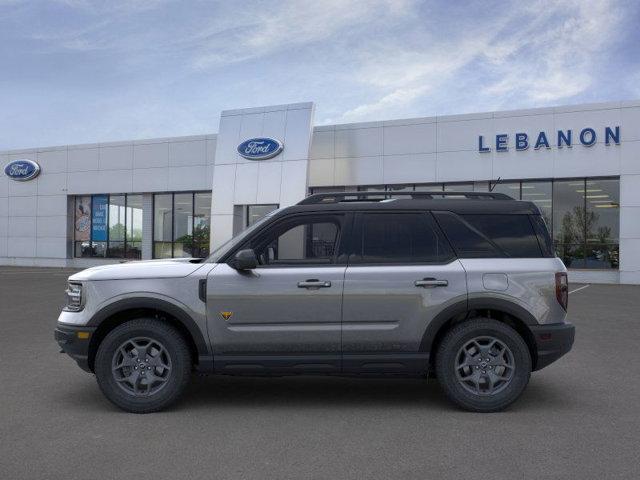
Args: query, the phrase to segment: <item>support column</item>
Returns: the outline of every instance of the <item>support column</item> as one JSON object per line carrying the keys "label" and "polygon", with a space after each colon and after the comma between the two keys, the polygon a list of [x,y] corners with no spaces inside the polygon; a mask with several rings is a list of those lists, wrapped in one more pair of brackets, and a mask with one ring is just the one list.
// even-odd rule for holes
{"label": "support column", "polygon": [[640,175],[635,174],[633,175],[621,175],[620,180],[620,253],[619,251],[620,263],[619,267],[620,273],[620,283],[635,284],[640,284],[640,190],[637,188],[640,183]]}
{"label": "support column", "polygon": [[153,259],[153,194],[147,193],[143,195],[143,219],[142,252],[142,259],[145,260]]}
{"label": "support column", "polygon": [[[211,227],[211,250],[215,249],[231,238],[238,223],[239,206],[258,204],[277,204],[281,207],[292,205],[304,198],[307,191],[309,154],[313,124],[314,104],[310,102],[294,104],[224,111],[221,116],[216,150],[212,192]],[[279,140],[284,147],[281,153],[272,158],[258,161],[246,159],[238,154],[237,147],[246,140],[263,137]]]}

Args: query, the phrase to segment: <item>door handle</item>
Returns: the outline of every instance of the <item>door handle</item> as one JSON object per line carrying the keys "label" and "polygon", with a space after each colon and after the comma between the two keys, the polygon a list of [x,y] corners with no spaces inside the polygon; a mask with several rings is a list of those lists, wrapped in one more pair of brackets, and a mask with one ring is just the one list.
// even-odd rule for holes
{"label": "door handle", "polygon": [[421,280],[416,280],[414,284],[416,287],[431,288],[440,287],[444,287],[448,286],[448,280],[443,280],[432,278],[425,278]]}
{"label": "door handle", "polygon": [[318,288],[327,288],[331,287],[331,281],[321,281],[317,279],[309,279],[307,280],[298,282],[298,288],[305,288],[309,289]]}

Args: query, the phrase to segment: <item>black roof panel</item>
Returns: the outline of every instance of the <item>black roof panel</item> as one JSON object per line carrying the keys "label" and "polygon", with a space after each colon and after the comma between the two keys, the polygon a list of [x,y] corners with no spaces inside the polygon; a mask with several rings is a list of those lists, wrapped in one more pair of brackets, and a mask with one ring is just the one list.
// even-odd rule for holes
{"label": "black roof panel", "polygon": [[394,198],[382,201],[350,201],[331,203],[323,203],[296,205],[287,208],[286,213],[309,212],[350,211],[408,211],[412,210],[429,211],[449,211],[460,214],[540,214],[539,210],[533,202],[502,199],[498,200],[493,199],[447,198],[419,199]]}

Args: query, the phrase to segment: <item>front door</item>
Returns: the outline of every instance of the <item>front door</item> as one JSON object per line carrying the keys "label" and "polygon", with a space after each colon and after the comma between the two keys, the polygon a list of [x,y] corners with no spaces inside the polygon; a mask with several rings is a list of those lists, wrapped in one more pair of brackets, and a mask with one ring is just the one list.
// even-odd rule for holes
{"label": "front door", "polygon": [[345,215],[308,215],[300,214],[281,219],[246,242],[238,250],[250,248],[255,251],[259,264],[255,270],[238,271],[225,264],[219,264],[210,273],[207,280],[207,311],[209,331],[214,348],[214,367],[221,372],[319,372],[338,372],[341,368],[341,305],[344,277],[346,266],[337,263]]}
{"label": "front door", "polygon": [[460,261],[455,258],[450,247],[439,231],[430,213],[422,212],[382,212],[357,214],[354,225],[354,249],[350,256],[345,278],[343,305],[343,368],[345,372],[385,371],[389,373],[420,373],[427,369],[428,352],[420,351],[421,342],[430,321],[445,308],[467,299],[466,275]]}

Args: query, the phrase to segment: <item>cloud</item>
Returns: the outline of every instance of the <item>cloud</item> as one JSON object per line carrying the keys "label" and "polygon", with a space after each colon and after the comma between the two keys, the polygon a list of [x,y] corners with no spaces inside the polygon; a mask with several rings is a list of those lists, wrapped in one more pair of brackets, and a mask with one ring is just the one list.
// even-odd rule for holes
{"label": "cloud", "polygon": [[384,47],[377,46],[361,55],[362,65],[352,76],[362,79],[358,82],[369,87],[371,92],[365,102],[348,109],[338,117],[338,121],[356,121],[370,119],[375,115],[404,114],[407,106],[427,97],[441,97],[452,91],[454,85],[468,84],[477,86],[474,104],[466,103],[467,109],[482,109],[488,106],[512,105],[514,97],[525,104],[544,105],[568,100],[586,91],[594,83],[595,65],[600,53],[616,39],[622,18],[612,3],[606,0],[584,1],[573,0],[564,2],[538,1],[528,5],[514,4],[501,9],[501,15],[491,18],[472,17],[462,20],[459,30],[446,38],[430,38],[427,34],[419,47],[408,47],[403,41],[387,42]]}
{"label": "cloud", "polygon": [[[507,97],[516,92],[523,92],[534,103],[544,103],[557,102],[575,96],[588,89],[593,81],[593,68],[598,55],[615,37],[615,30],[621,19],[620,15],[608,1],[594,1],[590,2],[574,1],[564,3],[560,6],[545,2],[539,2],[533,5],[527,13],[534,14],[540,11],[531,23],[527,24],[515,35],[498,41],[498,50],[506,45],[511,45],[511,51],[498,57],[487,54],[487,58],[493,62],[494,67],[500,74],[501,78],[484,89],[485,94]],[[571,15],[562,15],[568,11]]]}
{"label": "cloud", "polygon": [[279,51],[331,39],[335,41],[340,32],[360,26],[369,27],[383,19],[402,17],[414,2],[407,0],[355,0],[348,2],[341,0],[330,0],[316,1],[282,0],[269,9],[248,9],[248,14],[232,15],[233,23],[216,22],[197,33],[192,41],[199,49],[193,60],[193,65],[199,69],[206,69],[244,61],[265,56]]}
{"label": "cloud", "polygon": [[444,0],[196,0],[187,3],[174,0],[132,1],[38,0],[27,2],[0,0],[0,62],[7,66],[0,79],[0,99],[5,109],[0,121],[4,144],[0,148],[183,134],[215,131],[217,114],[224,108],[316,100],[319,123],[337,123],[541,106],[562,103],[604,101],[639,97],[637,17],[640,6],[631,0],[622,3],[604,0],[455,2]]}

